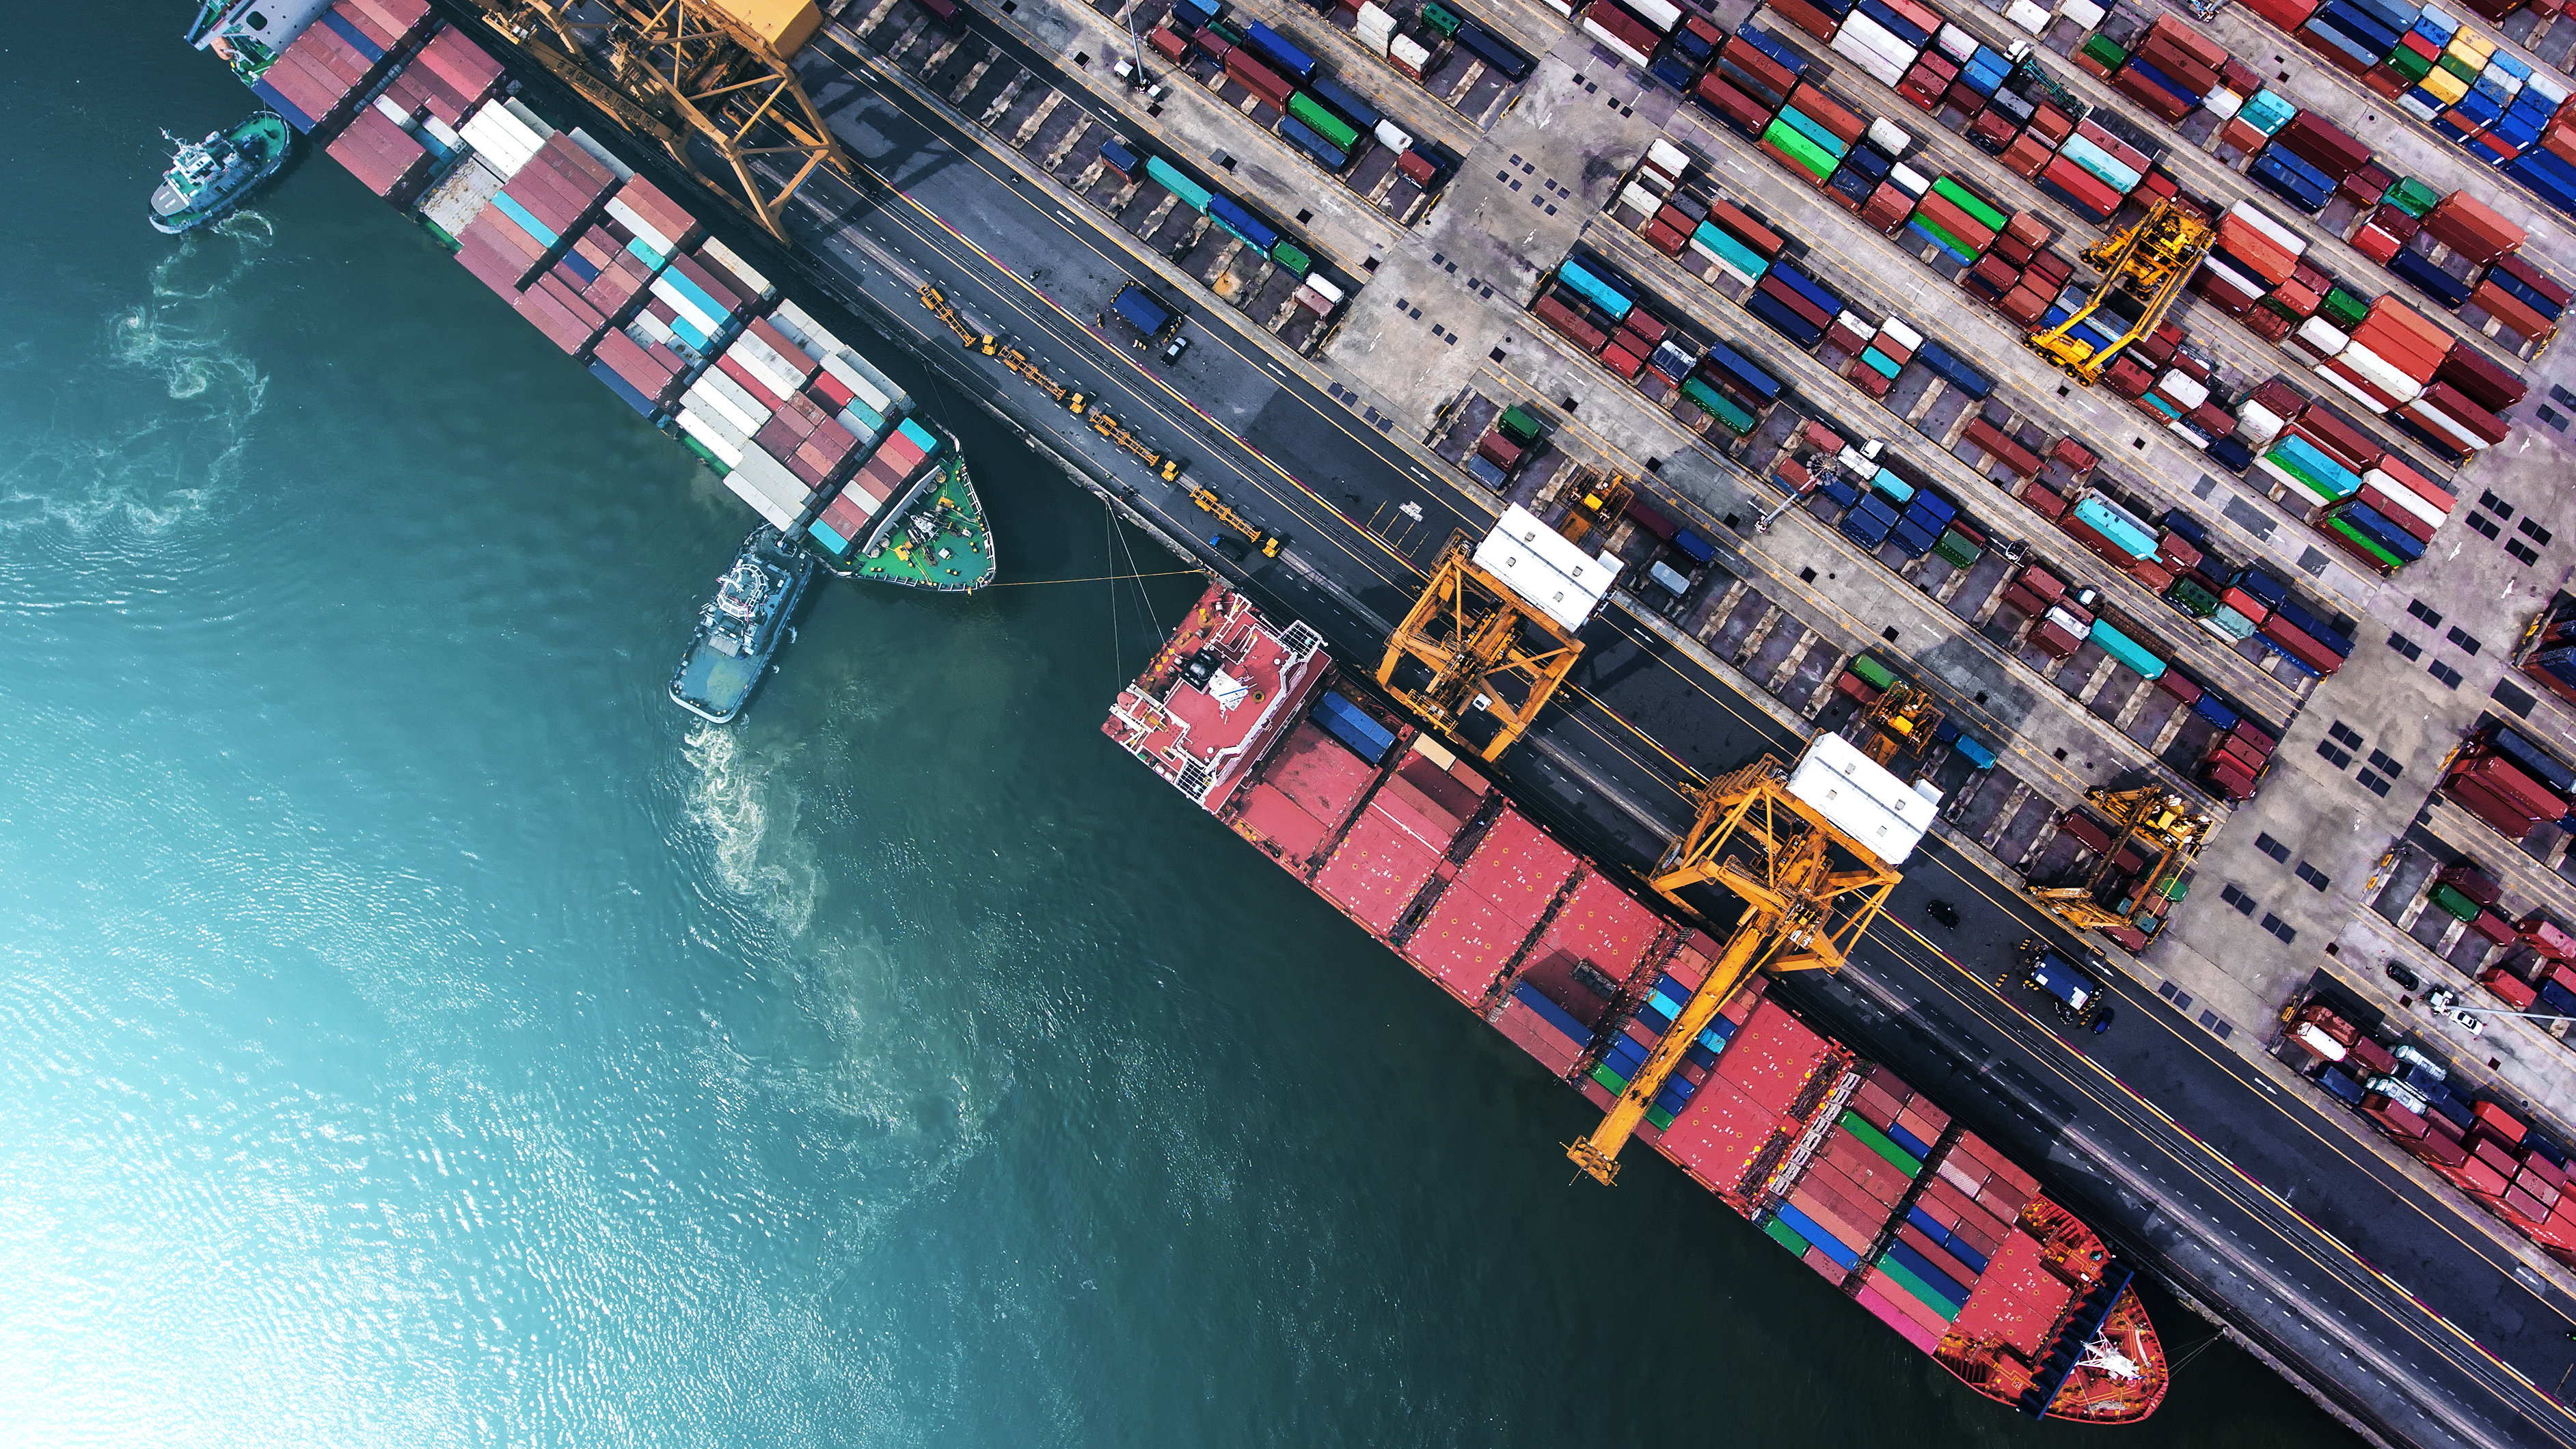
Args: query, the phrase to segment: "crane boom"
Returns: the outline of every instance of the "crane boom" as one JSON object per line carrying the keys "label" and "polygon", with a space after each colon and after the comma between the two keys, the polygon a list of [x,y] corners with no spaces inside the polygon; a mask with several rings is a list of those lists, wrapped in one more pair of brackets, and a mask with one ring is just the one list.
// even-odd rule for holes
{"label": "crane boom", "polygon": [[[1704,908],[1687,894],[1715,886],[1741,900],[1745,908],[1720,956],[1594,1132],[1566,1149],[1571,1160],[1604,1185],[1616,1182],[1618,1154],[1693,1043],[1753,971],[1836,970],[1902,876],[1808,800],[1781,762],[1768,756],[1715,781],[1701,792],[1695,824],[1667,853],[1649,882],[1660,895],[1689,910]],[[1863,778],[1847,760],[1837,784],[1909,793],[1873,761]],[[1844,754],[1866,762],[1865,755],[1829,735]],[[1920,830],[1892,850],[1900,862]]]}

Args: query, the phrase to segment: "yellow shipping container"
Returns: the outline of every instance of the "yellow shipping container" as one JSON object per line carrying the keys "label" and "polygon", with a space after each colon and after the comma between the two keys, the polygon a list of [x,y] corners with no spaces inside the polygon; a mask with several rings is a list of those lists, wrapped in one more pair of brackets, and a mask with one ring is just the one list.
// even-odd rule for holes
{"label": "yellow shipping container", "polygon": [[2457,104],[2469,90],[2470,83],[2447,71],[2437,67],[2416,84],[2447,106]]}
{"label": "yellow shipping container", "polygon": [[714,7],[726,13],[783,59],[795,55],[820,27],[822,16],[813,0],[713,0]]}
{"label": "yellow shipping container", "polygon": [[2446,49],[2446,53],[2481,69],[2495,49],[2495,43],[2464,30],[2457,31]]}

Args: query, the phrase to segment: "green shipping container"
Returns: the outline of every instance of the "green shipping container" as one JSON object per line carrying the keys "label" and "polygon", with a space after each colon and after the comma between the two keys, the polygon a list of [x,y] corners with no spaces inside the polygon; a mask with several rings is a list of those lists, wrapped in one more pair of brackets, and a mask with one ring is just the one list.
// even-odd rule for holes
{"label": "green shipping container", "polygon": [[1720,424],[1739,436],[1748,434],[1754,430],[1757,420],[1752,415],[1721,396],[1717,400],[1719,405],[1710,411]]}
{"label": "green shipping container", "polygon": [[1311,257],[1299,247],[1283,240],[1273,249],[1272,259],[1287,271],[1301,278],[1307,276],[1311,269]]}
{"label": "green shipping container", "polygon": [[1794,1254],[1802,1257],[1812,1247],[1804,1238],[1782,1220],[1774,1217],[1765,1223],[1763,1230],[1767,1236]]}
{"label": "green shipping container", "polygon": [[2164,596],[2179,610],[2194,619],[2209,618],[2220,605],[2218,596],[2199,584],[2187,578],[2180,578]]}
{"label": "green shipping container", "polygon": [[711,452],[695,437],[683,433],[681,439],[686,448],[701,458],[720,479],[730,474],[732,468]]}
{"label": "green shipping container", "polygon": [[1821,182],[1831,174],[1837,164],[1834,157],[1817,146],[1798,130],[1784,121],[1776,119],[1764,131],[1762,139],[1787,157],[1794,166]]}
{"label": "green shipping container", "polygon": [[1879,1261],[1876,1265],[1917,1300],[1947,1321],[1955,1321],[1964,1305],[1954,1304],[1893,1257],[1889,1256]]}
{"label": "green shipping container", "polygon": [[1519,405],[1514,405],[1502,414],[1498,424],[1505,433],[1519,443],[1525,445],[1536,441],[1544,431],[1538,419]]}
{"label": "green shipping container", "polygon": [[1426,0],[1420,11],[1421,18],[1425,24],[1444,35],[1455,36],[1462,23],[1461,18],[1434,0]]}
{"label": "green shipping container", "polygon": [[2431,903],[2442,912],[2463,923],[2475,922],[2483,913],[2483,908],[2474,900],[2450,885],[2436,885],[2431,894]]}
{"label": "green shipping container", "polygon": [[1178,171],[1160,157],[1148,157],[1145,168],[1149,178],[1162,186],[1184,204],[1202,213],[1206,211],[1211,198],[1209,191]]}
{"label": "green shipping container", "polygon": [[2340,518],[2329,518],[2326,523],[2337,535],[2348,539],[2385,567],[2394,570],[2404,567],[2404,562],[2366,535]]}
{"label": "green shipping container", "polygon": [[2440,68],[2461,80],[2474,84],[2480,76],[2480,67],[2462,60],[2455,56],[2445,53],[2438,62]]}
{"label": "green shipping container", "polygon": [[1625,1093],[1627,1086],[1627,1079],[1621,1076],[1605,1063],[1596,1066],[1590,1075],[1595,1082],[1601,1085],[1615,1097]]}
{"label": "green shipping container", "polygon": [[1944,175],[1934,180],[1932,190],[1951,202],[1974,219],[1991,229],[2000,232],[2007,226],[2009,218],[1985,201]]}
{"label": "green shipping container", "polygon": [[2385,59],[2390,69],[2410,83],[2420,81],[2433,69],[2434,61],[2401,46]]}
{"label": "green shipping container", "polygon": [[1643,1116],[1659,1131],[1669,1129],[1674,1121],[1674,1117],[1659,1107],[1650,1107]]}
{"label": "green shipping container", "polygon": [[1962,257],[1975,258],[1980,250],[1961,241],[1928,217],[1918,212],[1911,220],[1912,225],[1919,227],[1937,239],[1945,246]]}
{"label": "green shipping container", "polygon": [[2095,34],[2082,46],[2079,53],[2105,66],[2115,69],[2126,63],[2128,56],[2125,50],[2106,36]]}
{"label": "green shipping container", "polygon": [[1842,1128],[1909,1178],[1919,1175],[1922,1165],[1921,1161],[1889,1138],[1879,1129],[1855,1112],[1846,1110],[1839,1122]]}
{"label": "green shipping container", "polygon": [[1848,152],[1848,144],[1823,127],[1794,109],[1785,109],[1778,113],[1777,121],[1792,128],[1812,142],[1825,153],[1838,159]]}
{"label": "green shipping container", "polygon": [[2357,327],[2367,318],[2369,303],[2340,287],[2335,287],[2328,292],[2320,305],[2318,314],[2340,329],[2348,332]]}
{"label": "green shipping container", "polygon": [[1885,666],[1868,655],[1861,655],[1854,658],[1849,666],[1852,672],[1874,687],[1883,691],[1896,684],[1896,676]]}
{"label": "green shipping container", "polygon": [[1287,109],[1289,113],[1311,128],[1334,148],[1347,154],[1355,145],[1358,135],[1354,128],[1305,92],[1291,93]]}
{"label": "green shipping container", "polygon": [[1946,531],[1936,543],[1934,553],[1957,568],[1970,568],[1982,555],[1982,548],[1957,531]]}
{"label": "green shipping container", "polygon": [[2442,199],[2442,193],[2419,179],[2408,177],[2399,180],[2382,199],[2410,216],[2423,217]]}

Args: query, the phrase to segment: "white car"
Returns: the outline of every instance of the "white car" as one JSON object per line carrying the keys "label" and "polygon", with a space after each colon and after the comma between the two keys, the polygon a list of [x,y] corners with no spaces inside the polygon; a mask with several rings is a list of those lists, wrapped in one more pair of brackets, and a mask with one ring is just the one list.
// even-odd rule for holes
{"label": "white car", "polygon": [[2481,1035],[2484,1028],[2484,1019],[2475,1013],[2464,1009],[2455,1008],[2445,1013],[2471,1036]]}

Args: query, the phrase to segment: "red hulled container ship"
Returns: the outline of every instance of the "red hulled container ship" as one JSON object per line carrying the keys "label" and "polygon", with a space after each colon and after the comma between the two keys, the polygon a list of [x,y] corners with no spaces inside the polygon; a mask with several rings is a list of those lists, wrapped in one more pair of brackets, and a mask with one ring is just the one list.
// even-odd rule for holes
{"label": "red hulled container ship", "polygon": [[[1103,731],[1606,1112],[1721,953],[1714,938],[1645,904],[1612,876],[1534,823],[1472,766],[1340,676],[1311,628],[1271,624],[1245,598],[1216,583],[1135,683],[1120,693]],[[1912,1088],[1767,997],[1756,975],[1691,1046],[1637,1135],[1867,1311],[1980,1392],[2030,1415],[2093,1423],[2132,1423],[2154,1412],[2167,1389],[2167,1362],[2129,1277],[2089,1227],[2039,1193],[2036,1180]]]}

